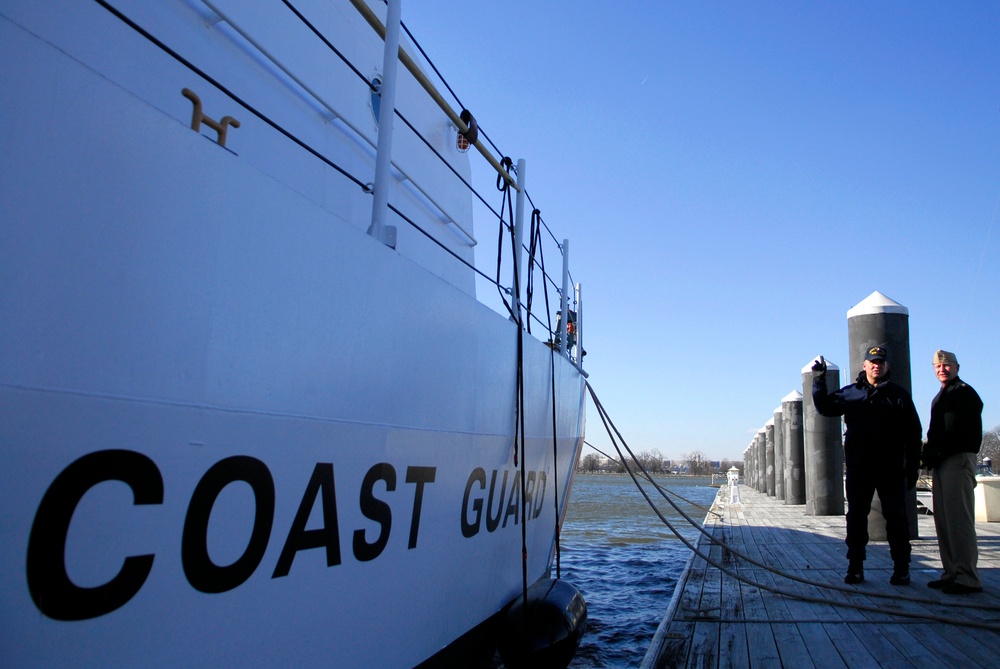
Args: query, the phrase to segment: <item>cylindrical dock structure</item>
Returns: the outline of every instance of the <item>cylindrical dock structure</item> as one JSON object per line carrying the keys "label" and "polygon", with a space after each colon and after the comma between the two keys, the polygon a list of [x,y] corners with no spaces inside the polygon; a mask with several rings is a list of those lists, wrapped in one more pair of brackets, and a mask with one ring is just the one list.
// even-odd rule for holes
{"label": "cylindrical dock structure", "polygon": [[782,407],[778,406],[773,413],[774,426],[775,480],[775,497],[780,500],[785,500],[784,483],[784,458],[783,435],[783,416]]}
{"label": "cylindrical dock structure", "polygon": [[911,393],[911,377],[908,322],[908,309],[879,292],[875,291],[861,302],[847,311],[850,360],[850,380],[855,379],[862,370],[865,352],[872,346],[885,346],[892,380]]}
{"label": "cylindrical dock structure", "polygon": [[759,492],[766,493],[767,489],[766,480],[767,480],[766,467],[766,441],[764,428],[760,428],[756,436],[755,441],[756,456],[758,464],[758,483],[756,488]]}
{"label": "cylindrical dock structure", "polygon": [[751,485],[751,478],[750,473],[751,469],[750,450],[748,447],[742,454],[744,485],[749,486]]}
{"label": "cylindrical dock structure", "polygon": [[766,422],[764,427],[765,439],[766,475],[766,491],[769,496],[773,497],[776,495],[775,490],[775,453],[774,430],[774,421],[771,419]]}
{"label": "cylindrical dock structure", "polygon": [[[842,442],[841,421],[839,417],[824,417],[817,412],[812,398],[813,374],[811,361],[802,370],[803,396],[803,430],[806,489],[806,515],[820,516],[831,515],[843,515],[845,511],[844,480],[844,460]],[[839,388],[839,368],[828,361],[825,379],[829,390],[833,391]]]}
{"label": "cylindrical dock structure", "polygon": [[[876,290],[862,301],[847,311],[851,379],[855,379],[862,370],[865,352],[871,347],[880,346],[886,349],[891,380],[912,393],[909,340],[908,309]],[[916,508],[916,489],[907,491],[906,507],[911,540],[919,538]],[[880,500],[876,500],[869,518],[869,530],[873,539],[884,535],[884,519],[881,514]]]}
{"label": "cylindrical dock structure", "polygon": [[785,456],[784,467],[784,479],[785,503],[790,505],[805,504],[804,444],[802,415],[803,399],[802,394],[798,391],[794,391],[782,398],[782,436]]}

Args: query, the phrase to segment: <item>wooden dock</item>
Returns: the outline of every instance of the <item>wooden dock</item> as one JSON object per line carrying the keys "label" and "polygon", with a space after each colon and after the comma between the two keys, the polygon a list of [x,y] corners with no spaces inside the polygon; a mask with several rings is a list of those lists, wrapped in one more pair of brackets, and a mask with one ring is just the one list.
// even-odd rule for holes
{"label": "wooden dock", "polygon": [[[890,586],[892,566],[886,541],[869,543],[864,583],[849,586],[842,583],[846,570],[844,516],[806,516],[804,505],[791,505],[741,485],[736,504],[730,501],[729,486],[722,487],[703,528],[714,538],[726,541],[731,552],[701,535],[697,549],[709,558],[709,562],[693,553],[642,665],[643,669],[675,667],[789,667],[798,668],[915,667],[1000,667],[1000,523],[977,523],[980,574],[985,593],[950,596],[925,586],[939,577],[941,566],[932,516],[919,515],[919,539],[912,541],[911,585]],[[800,582],[772,572],[771,568],[806,581]],[[741,552],[764,568],[736,556]]]}

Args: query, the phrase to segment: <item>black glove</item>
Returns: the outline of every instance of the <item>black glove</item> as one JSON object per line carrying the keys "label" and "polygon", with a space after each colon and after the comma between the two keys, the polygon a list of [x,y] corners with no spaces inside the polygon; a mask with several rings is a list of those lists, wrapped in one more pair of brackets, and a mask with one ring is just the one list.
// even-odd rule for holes
{"label": "black glove", "polygon": [[922,449],[921,456],[922,466],[927,469],[931,470],[940,464],[941,458],[940,453],[936,447],[930,444],[925,444]]}
{"label": "black glove", "polygon": [[812,372],[817,376],[823,376],[827,370],[827,366],[825,360],[823,356],[819,356],[814,362],[811,368]]}

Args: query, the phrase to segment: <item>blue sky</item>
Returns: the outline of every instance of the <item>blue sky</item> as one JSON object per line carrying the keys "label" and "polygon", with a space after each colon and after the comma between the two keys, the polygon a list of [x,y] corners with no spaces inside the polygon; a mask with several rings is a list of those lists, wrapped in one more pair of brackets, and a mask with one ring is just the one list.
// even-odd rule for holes
{"label": "blue sky", "polygon": [[[553,0],[510,0],[476,3],[403,0],[403,20],[492,139],[510,156],[527,160],[528,192],[557,236],[571,238],[573,277],[583,283],[589,380],[634,451],[656,449],[669,459],[697,450],[714,459],[737,458],[788,392],[801,388],[800,370],[817,354],[848,367],[847,311],[876,290],[909,308],[914,400],[926,428],[931,400],[939,387],[929,361],[938,347],[957,352],[962,375],[985,399],[984,426],[1000,425],[1000,224],[1000,4],[985,2],[557,2]],[[587,439],[603,450],[609,446],[595,411],[589,411]]]}

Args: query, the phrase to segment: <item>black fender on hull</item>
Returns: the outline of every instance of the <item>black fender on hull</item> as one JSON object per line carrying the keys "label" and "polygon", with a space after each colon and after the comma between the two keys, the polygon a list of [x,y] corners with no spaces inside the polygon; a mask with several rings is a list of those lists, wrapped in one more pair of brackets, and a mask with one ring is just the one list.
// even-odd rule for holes
{"label": "black fender on hull", "polygon": [[506,607],[499,626],[497,647],[506,669],[564,669],[570,663],[586,630],[587,622],[587,605],[579,590],[567,582],[560,579],[545,578],[538,581],[527,590],[527,607],[523,597],[519,596]]}

